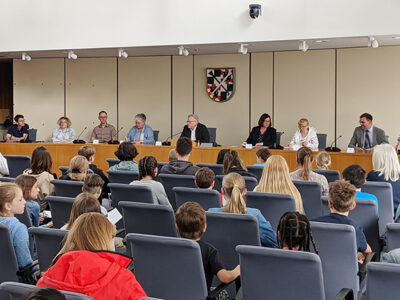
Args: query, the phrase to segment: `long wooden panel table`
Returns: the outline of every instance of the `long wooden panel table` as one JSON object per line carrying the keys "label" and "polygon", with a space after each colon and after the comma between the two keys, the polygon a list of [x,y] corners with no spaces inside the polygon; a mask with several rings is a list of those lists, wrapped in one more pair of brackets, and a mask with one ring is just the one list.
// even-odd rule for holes
{"label": "long wooden panel table", "polygon": [[[60,175],[59,166],[68,166],[72,157],[76,155],[79,149],[83,145],[75,144],[30,143],[0,143],[0,152],[4,155],[26,155],[31,156],[34,149],[38,146],[45,146],[51,153],[53,160],[53,172]],[[194,147],[190,160],[193,164],[200,163],[215,163],[217,158],[218,152],[222,149],[233,149],[239,152],[246,165],[250,165],[256,163],[256,153],[258,149],[246,149],[238,147],[214,147],[210,148],[202,147]],[[342,171],[350,164],[358,164],[364,167],[367,172],[372,169],[371,153],[347,153],[341,152],[337,153],[331,152],[332,164],[330,169]],[[118,149],[118,145],[99,144],[95,145],[90,144],[96,149],[95,164],[104,171],[108,169],[107,158],[115,158],[114,152]],[[172,146],[137,145],[139,154],[135,161],[146,155],[152,155],[156,157],[158,161],[168,161],[168,153]],[[282,155],[286,160],[291,171],[296,170],[296,151],[288,150],[271,150],[269,151],[274,155]]]}

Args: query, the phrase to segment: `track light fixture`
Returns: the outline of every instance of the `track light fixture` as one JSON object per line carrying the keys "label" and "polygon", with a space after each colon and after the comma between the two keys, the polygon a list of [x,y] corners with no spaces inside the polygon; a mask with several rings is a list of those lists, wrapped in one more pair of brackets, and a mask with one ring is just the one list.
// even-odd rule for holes
{"label": "track light fixture", "polygon": [[304,41],[300,41],[299,46],[298,50],[299,49],[301,51],[306,52],[309,48],[309,46],[306,41],[302,40]]}
{"label": "track light fixture", "polygon": [[247,54],[248,50],[248,44],[245,44],[241,43],[240,45],[239,43],[238,53],[245,54]]}
{"label": "track light fixture", "polygon": [[79,57],[74,53],[75,52],[71,50],[69,51],[68,52],[68,59],[72,59],[75,60]]}
{"label": "track light fixture", "polygon": [[377,48],[379,47],[379,43],[378,42],[374,37],[370,36],[368,39],[368,47],[373,48]]}
{"label": "track light fixture", "polygon": [[22,60],[27,61],[31,61],[31,57],[25,52],[23,52],[22,55]]}
{"label": "track light fixture", "polygon": [[189,51],[188,50],[183,47],[185,46],[180,46],[178,47],[179,51],[179,55],[187,56],[189,55]]}
{"label": "track light fixture", "polygon": [[121,48],[120,48],[118,52],[118,55],[121,59],[121,57],[126,58],[128,58],[128,53]]}

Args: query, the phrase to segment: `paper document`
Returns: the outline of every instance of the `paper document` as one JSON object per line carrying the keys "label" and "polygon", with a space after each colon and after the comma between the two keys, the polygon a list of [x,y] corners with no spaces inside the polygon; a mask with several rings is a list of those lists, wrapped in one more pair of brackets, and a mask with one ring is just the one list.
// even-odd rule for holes
{"label": "paper document", "polygon": [[118,221],[122,219],[123,216],[121,214],[116,207],[108,212],[107,217],[110,222],[115,225]]}

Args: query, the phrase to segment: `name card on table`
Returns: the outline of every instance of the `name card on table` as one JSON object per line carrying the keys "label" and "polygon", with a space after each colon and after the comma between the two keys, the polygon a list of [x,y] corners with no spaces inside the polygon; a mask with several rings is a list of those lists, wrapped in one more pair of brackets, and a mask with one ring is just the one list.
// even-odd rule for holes
{"label": "name card on table", "polygon": [[347,148],[347,153],[355,153],[355,148]]}
{"label": "name card on table", "polygon": [[156,141],[155,145],[158,146],[162,146],[162,142],[160,141]]}
{"label": "name card on table", "polygon": [[93,139],[93,144],[99,144],[99,140],[95,139],[94,141]]}
{"label": "name card on table", "polygon": [[300,148],[300,146],[298,145],[293,145],[292,149],[295,151],[299,150]]}
{"label": "name card on table", "polygon": [[252,149],[253,147],[253,145],[251,144],[246,144],[245,147],[247,149]]}

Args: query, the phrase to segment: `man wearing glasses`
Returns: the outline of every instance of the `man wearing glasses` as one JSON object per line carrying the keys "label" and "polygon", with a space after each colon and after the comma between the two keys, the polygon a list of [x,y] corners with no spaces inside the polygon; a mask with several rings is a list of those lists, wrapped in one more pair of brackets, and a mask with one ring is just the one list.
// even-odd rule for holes
{"label": "man wearing glasses", "polygon": [[187,125],[185,125],[181,135],[181,137],[185,137],[189,138],[193,141],[199,142],[202,143],[209,143],[210,141],[210,137],[209,132],[206,126],[200,123],[199,122],[198,116],[194,114],[189,114],[188,117],[187,121]]}
{"label": "man wearing glasses", "polygon": [[91,141],[95,140],[99,140],[99,142],[107,142],[111,140],[117,140],[116,131],[115,127],[114,126],[107,123],[107,119],[108,117],[106,112],[102,110],[99,114],[100,125],[96,126],[93,130],[91,137]]}

